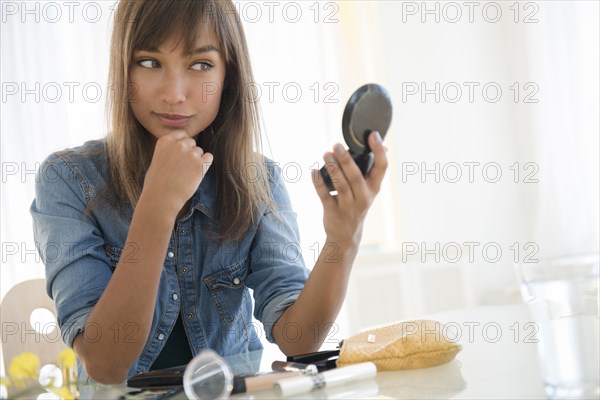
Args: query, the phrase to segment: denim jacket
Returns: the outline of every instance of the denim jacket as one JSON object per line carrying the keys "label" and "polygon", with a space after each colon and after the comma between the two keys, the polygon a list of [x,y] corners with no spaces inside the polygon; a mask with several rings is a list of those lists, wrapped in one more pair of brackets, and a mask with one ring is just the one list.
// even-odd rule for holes
{"label": "denim jacket", "polygon": [[[133,365],[128,376],[147,371],[161,351],[181,311],[184,326],[193,355],[208,347],[225,356],[263,349],[260,340],[263,336],[273,343],[271,328],[285,309],[295,301],[303,287],[308,275],[301,253],[299,249],[299,237],[296,219],[278,167],[268,162],[269,182],[278,212],[263,212],[259,221],[237,242],[217,242],[212,239],[219,226],[216,211],[216,175],[210,168],[191,200],[190,210],[175,224],[164,261],[150,333],[142,353]],[[96,195],[106,189],[108,172],[105,143],[103,139],[87,142],[82,146],[52,154],[41,164],[36,181],[36,196],[31,206],[36,246],[45,265],[48,295],[55,301],[58,321],[64,342],[71,347],[75,336],[82,331],[91,340],[98,335],[116,335],[115,340],[127,340],[126,336],[135,334],[135,326],[111,327],[110,332],[102,332],[99,326],[86,325],[87,318],[106,287],[121,257],[136,258],[136,248],[124,248],[133,211],[130,206],[120,209],[97,202]],[[252,318],[253,305],[255,317],[265,326],[254,326]],[[143,274],[144,265],[139,265],[139,273]],[[80,378],[87,378],[80,367]]]}

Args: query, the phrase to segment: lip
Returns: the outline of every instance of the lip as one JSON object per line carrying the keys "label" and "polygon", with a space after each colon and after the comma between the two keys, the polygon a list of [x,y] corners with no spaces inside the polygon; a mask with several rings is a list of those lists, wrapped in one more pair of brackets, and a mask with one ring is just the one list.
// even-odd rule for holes
{"label": "lip", "polygon": [[154,113],[159,119],[163,125],[174,127],[181,127],[185,125],[191,118],[191,116],[182,115],[176,114],[170,114]]}

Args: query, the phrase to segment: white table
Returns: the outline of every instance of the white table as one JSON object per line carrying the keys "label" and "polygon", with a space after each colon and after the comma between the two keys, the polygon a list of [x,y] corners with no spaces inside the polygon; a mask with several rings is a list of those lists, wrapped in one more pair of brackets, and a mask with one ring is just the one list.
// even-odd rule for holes
{"label": "white table", "polygon": [[[455,310],[424,317],[451,325],[460,336],[459,342],[463,348],[454,361],[442,366],[424,369],[378,373],[375,379],[351,384],[341,388],[330,388],[316,391],[296,398],[338,399],[353,398],[398,399],[542,399],[546,398],[540,376],[534,332],[535,327],[524,305],[507,305]],[[270,391],[235,396],[231,398],[273,399],[277,396]]]}
{"label": "white table", "polygon": [[[535,338],[532,334],[535,327],[524,305],[508,305],[456,310],[425,316],[426,320],[431,319],[453,326],[456,334],[461,333],[458,341],[462,346],[462,350],[451,363],[437,367],[422,369],[378,373],[375,379],[357,382],[341,387],[318,390],[294,398],[313,399],[346,399],[350,398],[399,399],[546,399],[540,376]],[[107,386],[88,386],[79,387],[82,397],[102,399],[117,398],[129,390],[123,385]],[[278,397],[272,390],[247,394],[239,394],[231,397],[237,399],[273,399]],[[176,398],[186,398],[181,392]],[[36,398],[31,391],[29,398]]]}
{"label": "white table", "polygon": [[402,398],[425,398],[490,399],[546,399],[545,392],[540,378],[536,338],[533,334],[536,327],[532,322],[525,305],[510,305],[458,310],[427,316],[427,318],[450,324],[461,330],[459,343],[464,347],[454,361],[446,365],[427,369],[382,373],[378,374],[379,397]]}

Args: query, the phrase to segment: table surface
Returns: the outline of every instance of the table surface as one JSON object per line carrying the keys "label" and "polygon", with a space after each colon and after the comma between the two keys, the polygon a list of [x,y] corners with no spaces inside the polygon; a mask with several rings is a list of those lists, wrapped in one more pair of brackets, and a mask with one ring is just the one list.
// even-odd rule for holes
{"label": "table surface", "polygon": [[[355,383],[339,388],[322,389],[298,398],[335,399],[359,398],[392,399],[546,399],[543,385],[541,381],[535,332],[535,327],[525,305],[505,305],[456,310],[429,315],[424,317],[451,325],[462,348],[453,362],[433,368],[378,373],[375,379]],[[231,398],[273,399],[277,397],[270,390],[249,395],[238,394]]]}
{"label": "table surface", "polygon": [[[540,376],[536,339],[534,333],[536,326],[532,322],[525,305],[505,305],[456,310],[425,316],[431,319],[450,325],[462,349],[452,362],[438,367],[403,371],[381,372],[373,379],[357,382],[341,387],[318,390],[295,398],[336,399],[359,398],[392,399],[546,399]],[[128,391],[125,386],[84,386],[78,387],[82,398],[116,398]],[[247,394],[233,395],[233,399],[272,399],[278,397],[271,390]],[[185,398],[183,392],[175,398]]]}

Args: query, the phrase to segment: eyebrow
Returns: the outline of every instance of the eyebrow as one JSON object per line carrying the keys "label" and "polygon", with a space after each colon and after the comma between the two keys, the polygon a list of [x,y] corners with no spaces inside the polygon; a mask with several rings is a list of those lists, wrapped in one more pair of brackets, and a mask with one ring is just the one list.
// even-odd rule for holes
{"label": "eyebrow", "polygon": [[[220,50],[215,46],[211,44],[207,44],[209,45],[204,45],[199,47],[195,49],[191,52],[191,55],[206,53],[214,51],[220,54]],[[143,51],[155,53],[160,53],[160,51],[155,47],[150,47],[146,48],[141,48],[137,51]]]}
{"label": "eyebrow", "polygon": [[205,53],[213,51],[220,53],[220,51],[216,46],[209,44],[210,45],[205,45],[197,48],[191,53],[194,54],[198,54]]}

